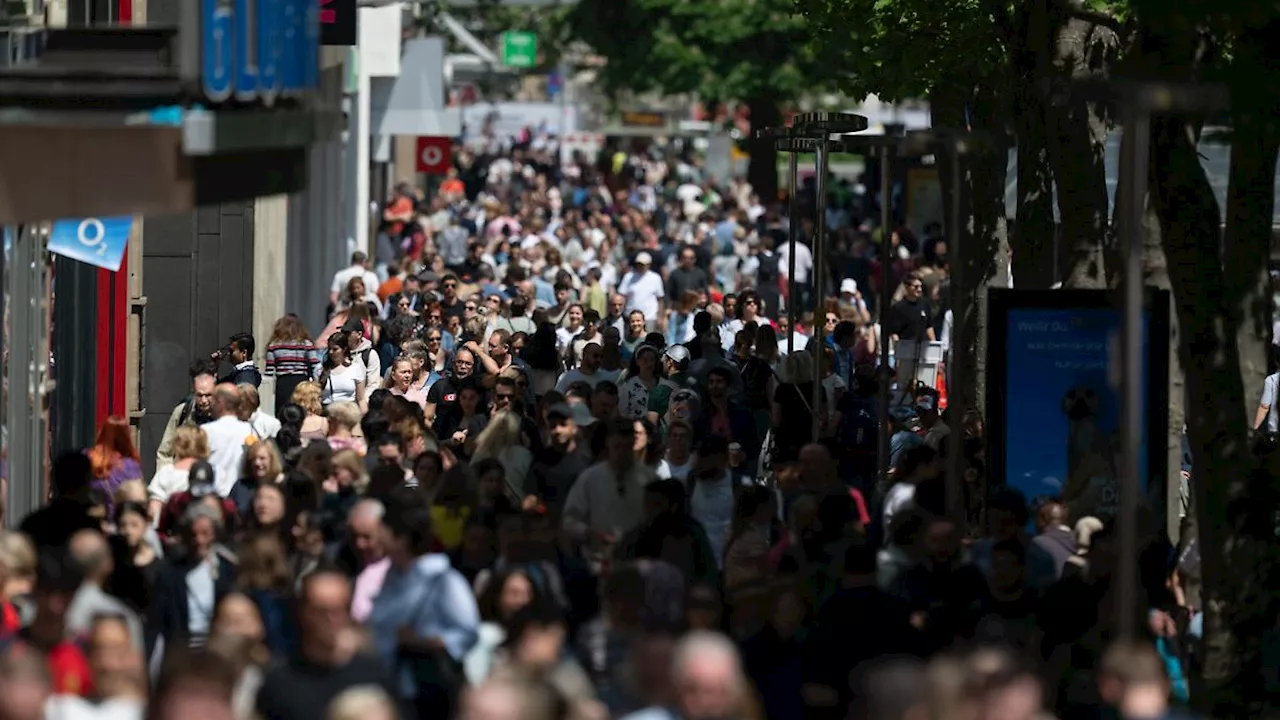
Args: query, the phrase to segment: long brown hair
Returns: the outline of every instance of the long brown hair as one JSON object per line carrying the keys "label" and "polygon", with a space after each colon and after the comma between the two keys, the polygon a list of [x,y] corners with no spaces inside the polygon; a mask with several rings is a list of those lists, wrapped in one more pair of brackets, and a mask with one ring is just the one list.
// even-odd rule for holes
{"label": "long brown hair", "polygon": [[299,316],[293,313],[288,313],[277,320],[274,325],[267,345],[282,344],[297,344],[305,342],[312,342],[312,338]]}
{"label": "long brown hair", "polygon": [[240,589],[270,591],[286,595],[293,585],[284,545],[278,534],[270,532],[254,532],[243,540],[240,547],[237,577],[237,585]]}

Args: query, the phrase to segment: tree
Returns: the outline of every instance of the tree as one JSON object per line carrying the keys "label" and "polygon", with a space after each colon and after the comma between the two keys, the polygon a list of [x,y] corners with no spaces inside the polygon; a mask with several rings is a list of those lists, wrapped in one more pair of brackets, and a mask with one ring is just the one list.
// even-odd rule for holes
{"label": "tree", "polygon": [[[825,74],[821,61],[806,41],[807,26],[802,18],[794,14],[790,0],[720,0],[716,2],[689,2],[685,0],[581,0],[571,16],[574,34],[607,60],[599,78],[609,94],[659,92],[669,95],[693,93],[705,103],[740,101],[749,107],[753,128],[781,124],[781,107],[822,89]],[[777,153],[766,143],[752,144],[748,179],[762,198],[777,196]]]}
{"label": "tree", "polygon": [[[989,141],[963,158],[961,188],[950,188],[951,174],[945,166],[942,173],[944,198],[959,192],[964,210],[963,227],[946,229],[957,242],[952,262],[963,264],[959,292],[969,296],[964,316],[952,319],[959,341],[952,350],[957,366],[975,371],[949,388],[955,405],[963,409],[980,407],[985,391],[985,287],[1008,285],[1008,243],[1004,201],[1009,127],[1015,102],[1008,89],[1016,86],[1014,55],[1020,41],[1016,3],[999,0],[959,0],[937,4],[928,0],[796,0],[797,6],[811,22],[816,53],[827,57],[831,72],[838,77],[840,90],[854,96],[876,95],[888,101],[925,97],[930,101],[934,125],[941,128],[967,128],[986,135]],[[944,166],[951,161],[943,153],[939,158]]]}
{"label": "tree", "polygon": [[1134,3],[1144,29],[1132,56],[1137,70],[1162,78],[1185,81],[1204,78],[1225,82],[1232,91],[1230,116],[1232,149],[1227,208],[1219,208],[1195,151],[1203,119],[1165,114],[1152,120],[1151,194],[1160,226],[1181,329],[1180,356],[1195,411],[1187,413],[1188,434],[1194,458],[1193,498],[1204,573],[1202,598],[1205,614],[1203,683],[1196,702],[1215,717],[1249,716],[1250,702],[1262,697],[1262,642],[1276,622],[1271,590],[1276,566],[1273,478],[1278,474],[1274,461],[1263,463],[1249,453],[1250,414],[1265,366],[1270,300],[1266,273],[1280,136],[1277,114],[1280,109],[1280,55],[1268,40],[1280,27],[1280,14],[1270,3],[1247,0],[1212,3],[1188,0],[1170,5],[1143,0]]}

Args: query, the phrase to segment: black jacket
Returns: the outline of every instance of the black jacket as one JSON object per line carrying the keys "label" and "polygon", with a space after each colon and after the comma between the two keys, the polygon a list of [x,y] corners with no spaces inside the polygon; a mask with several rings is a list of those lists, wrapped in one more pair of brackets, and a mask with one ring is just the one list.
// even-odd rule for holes
{"label": "black jacket", "polygon": [[[186,645],[189,634],[189,611],[186,575],[194,566],[188,561],[177,561],[166,567],[166,571],[157,579],[157,585],[152,609],[158,633],[165,638],[166,647],[180,647]],[[235,588],[237,567],[220,554],[216,556],[215,605]]]}
{"label": "black jacket", "polygon": [[253,385],[255,387],[260,387],[262,380],[262,376],[259,370],[254,366],[249,366],[239,369],[233,368],[231,372],[219,379],[219,383],[245,384],[244,383]]}

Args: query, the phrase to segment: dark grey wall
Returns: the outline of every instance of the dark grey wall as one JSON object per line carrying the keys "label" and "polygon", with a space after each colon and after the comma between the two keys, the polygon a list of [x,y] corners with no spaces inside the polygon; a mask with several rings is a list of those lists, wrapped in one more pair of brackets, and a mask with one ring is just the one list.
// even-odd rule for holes
{"label": "dark grey wall", "polygon": [[[312,146],[308,160],[307,188],[290,196],[288,207],[285,310],[299,315],[313,334],[320,332],[325,324],[324,314],[333,274],[349,263],[349,251],[347,247],[348,208],[343,140],[339,137]],[[322,71],[321,90],[316,99],[317,107],[333,112],[341,111],[343,68],[339,66]]]}
{"label": "dark grey wall", "polygon": [[147,478],[154,472],[155,454],[171,411],[190,391],[188,368],[193,359],[216,350],[233,334],[252,330],[254,246],[253,200],[201,208],[195,212],[145,218],[143,226],[143,293],[147,298],[141,402],[146,411],[141,423],[141,451]]}

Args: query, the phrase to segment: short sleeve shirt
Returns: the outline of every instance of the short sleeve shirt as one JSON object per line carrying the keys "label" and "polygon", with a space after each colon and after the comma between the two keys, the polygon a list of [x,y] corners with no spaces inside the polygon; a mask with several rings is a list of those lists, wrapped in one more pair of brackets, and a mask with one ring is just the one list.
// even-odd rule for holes
{"label": "short sleeve shirt", "polygon": [[1265,422],[1267,431],[1273,433],[1280,431],[1280,408],[1276,407],[1277,395],[1280,390],[1280,372],[1265,377],[1262,395],[1260,401],[1260,405],[1270,408]]}

